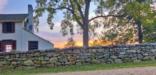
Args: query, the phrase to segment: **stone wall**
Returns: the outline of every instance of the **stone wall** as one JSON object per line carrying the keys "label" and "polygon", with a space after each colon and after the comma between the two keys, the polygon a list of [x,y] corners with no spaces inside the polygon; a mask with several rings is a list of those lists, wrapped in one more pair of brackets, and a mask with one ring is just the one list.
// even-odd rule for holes
{"label": "stone wall", "polygon": [[81,48],[61,49],[63,50],[57,49],[44,51],[38,51],[20,52],[4,53],[0,53],[0,68],[4,66],[7,66],[15,68],[18,67],[53,67],[58,66],[75,65],[87,64],[104,63],[108,64],[113,63],[120,63],[133,62],[137,62],[149,60],[155,60],[156,58],[156,45],[148,44],[149,45],[145,44],[143,45],[125,46],[120,46],[98,47],[94,47],[86,49]]}

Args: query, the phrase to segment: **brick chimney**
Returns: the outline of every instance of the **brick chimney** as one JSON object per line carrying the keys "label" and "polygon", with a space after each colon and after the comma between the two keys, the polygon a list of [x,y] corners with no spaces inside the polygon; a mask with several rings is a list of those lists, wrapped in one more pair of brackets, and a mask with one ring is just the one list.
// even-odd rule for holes
{"label": "brick chimney", "polygon": [[34,32],[33,19],[33,9],[32,5],[29,4],[28,7],[28,22],[27,29],[32,32]]}

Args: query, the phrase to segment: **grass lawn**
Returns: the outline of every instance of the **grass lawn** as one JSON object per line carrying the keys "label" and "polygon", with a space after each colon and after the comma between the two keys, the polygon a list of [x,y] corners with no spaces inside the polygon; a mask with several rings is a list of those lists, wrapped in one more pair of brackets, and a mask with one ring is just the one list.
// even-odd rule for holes
{"label": "grass lawn", "polygon": [[66,66],[62,67],[48,68],[44,68],[28,69],[10,69],[0,70],[0,75],[30,75],[40,73],[50,73],[65,72],[69,72],[80,71],[84,71],[99,70],[113,69],[124,68],[128,68],[139,67],[143,67],[156,66],[156,61],[143,61],[145,62],[134,63],[130,63],[114,64],[97,64],[87,65],[83,65],[79,66],[81,65]]}

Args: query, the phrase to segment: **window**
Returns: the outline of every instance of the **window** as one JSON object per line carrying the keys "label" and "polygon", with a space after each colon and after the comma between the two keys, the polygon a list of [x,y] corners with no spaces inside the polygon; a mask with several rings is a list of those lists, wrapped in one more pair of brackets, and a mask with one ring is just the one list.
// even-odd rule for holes
{"label": "window", "polygon": [[38,41],[29,41],[28,44],[28,49],[31,50],[37,50],[38,48]]}
{"label": "window", "polygon": [[2,28],[3,33],[14,33],[15,31],[15,23],[13,22],[4,22],[2,27],[3,29]]}

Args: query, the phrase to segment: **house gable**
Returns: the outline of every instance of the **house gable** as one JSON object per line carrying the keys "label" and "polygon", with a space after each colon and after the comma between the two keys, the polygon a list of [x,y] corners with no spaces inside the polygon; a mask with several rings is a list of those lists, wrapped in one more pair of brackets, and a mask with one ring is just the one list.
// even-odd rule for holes
{"label": "house gable", "polygon": [[[28,5],[28,13],[26,14],[0,14],[0,52],[7,51],[9,50],[7,49],[16,49],[16,51],[27,51],[31,49],[37,49],[42,50],[51,49],[53,48],[53,44],[50,42],[40,37],[35,34],[34,35],[33,19],[33,9],[31,5]],[[12,41],[8,40],[10,39],[14,41]],[[7,41],[4,41],[5,40]],[[5,50],[6,49],[8,50]]]}

